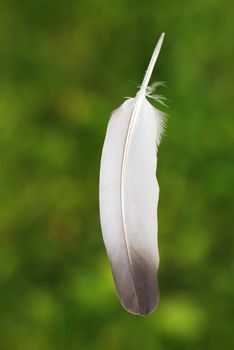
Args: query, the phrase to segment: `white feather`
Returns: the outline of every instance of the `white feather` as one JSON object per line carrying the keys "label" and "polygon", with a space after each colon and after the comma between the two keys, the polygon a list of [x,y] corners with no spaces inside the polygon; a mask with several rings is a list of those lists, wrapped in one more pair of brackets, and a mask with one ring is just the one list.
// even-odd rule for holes
{"label": "white feather", "polygon": [[159,262],[157,235],[157,207],[159,195],[159,187],[155,176],[157,165],[157,149],[163,128],[163,115],[149,103],[146,97],[149,93],[147,87],[162,44],[164,34],[162,34],[157,44],[146,73],[141,87],[135,98],[128,99],[117,109],[112,114],[108,126],[102,154],[100,176],[100,212],[101,224],[104,241],[111,264],[117,291],[122,304],[128,311],[136,314],[145,315],[153,311],[159,299],[159,294],[156,274]]}

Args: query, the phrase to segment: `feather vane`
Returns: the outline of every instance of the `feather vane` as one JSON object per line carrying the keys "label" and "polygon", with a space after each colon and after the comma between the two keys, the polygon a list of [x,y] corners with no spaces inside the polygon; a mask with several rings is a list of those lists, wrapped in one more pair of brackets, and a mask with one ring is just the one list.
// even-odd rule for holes
{"label": "feather vane", "polygon": [[[149,81],[163,41],[164,32],[157,43],[140,89],[135,97],[127,99],[119,108],[112,112],[108,125],[102,153],[100,173],[100,218],[104,242],[111,265],[114,279],[118,295],[123,307],[132,313],[145,316],[154,310],[159,300],[159,291],[157,279],[157,271],[159,264],[159,259],[157,233],[157,209],[159,194],[159,186],[156,178],[157,160],[157,150],[163,130],[164,124],[164,115],[149,103],[146,96],[152,97],[152,92],[148,87]],[[156,95],[156,99],[163,102],[162,98]]]}

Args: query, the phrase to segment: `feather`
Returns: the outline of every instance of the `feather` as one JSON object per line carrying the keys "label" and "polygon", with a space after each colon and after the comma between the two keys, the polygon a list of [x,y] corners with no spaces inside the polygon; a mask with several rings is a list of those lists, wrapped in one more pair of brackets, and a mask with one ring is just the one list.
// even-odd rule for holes
{"label": "feather", "polygon": [[142,315],[147,315],[153,311],[159,300],[159,292],[157,280],[157,271],[159,264],[159,258],[157,236],[157,207],[159,195],[159,188],[156,178],[157,156],[157,148],[159,144],[163,128],[163,115],[148,102],[146,96],[151,96],[151,92],[147,87],[164,38],[164,32],[157,43],[140,89],[136,96],[127,100],[117,109],[113,111],[109,121],[102,153],[100,175],[100,216],[102,232],[105,245],[111,265],[117,292],[123,307],[131,313]]}

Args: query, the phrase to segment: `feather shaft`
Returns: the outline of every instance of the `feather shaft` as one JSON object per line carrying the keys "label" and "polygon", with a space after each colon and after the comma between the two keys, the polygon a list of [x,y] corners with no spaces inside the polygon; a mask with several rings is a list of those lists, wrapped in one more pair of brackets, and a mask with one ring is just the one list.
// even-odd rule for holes
{"label": "feather shaft", "polygon": [[146,90],[150,80],[153,70],[160,52],[162,44],[164,39],[165,33],[162,33],[157,43],[153,53],[148,67],[142,84],[141,88],[144,93],[145,93]]}

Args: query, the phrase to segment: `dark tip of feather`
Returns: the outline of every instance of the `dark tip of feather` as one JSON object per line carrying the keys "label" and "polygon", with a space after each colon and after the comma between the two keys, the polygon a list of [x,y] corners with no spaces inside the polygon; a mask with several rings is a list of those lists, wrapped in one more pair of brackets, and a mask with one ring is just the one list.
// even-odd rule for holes
{"label": "dark tip of feather", "polygon": [[[155,264],[147,258],[141,256],[135,252],[132,252],[132,270],[134,281],[135,291],[130,297],[126,298],[126,294],[128,294],[125,289],[124,294],[119,294],[119,296],[122,306],[130,313],[144,317],[150,314],[154,311],[157,306],[159,302],[159,290]],[[126,280],[126,288],[128,288],[128,283]]]}

